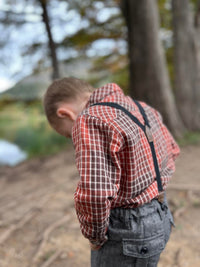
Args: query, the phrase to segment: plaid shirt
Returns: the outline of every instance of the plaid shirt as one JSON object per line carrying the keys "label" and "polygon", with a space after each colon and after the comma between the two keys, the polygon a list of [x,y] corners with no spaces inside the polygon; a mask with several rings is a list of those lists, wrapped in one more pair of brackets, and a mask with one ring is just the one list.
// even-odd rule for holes
{"label": "plaid shirt", "polygon": [[[149,202],[158,195],[157,183],[155,179],[156,176],[150,146],[144,133],[123,111],[106,106],[91,106],[92,104],[100,102],[114,102],[121,105],[132,113],[144,125],[144,120],[138,108],[130,97],[124,95],[123,91],[115,84],[110,83],[94,91],[89,100],[85,108],[78,117],[72,130],[72,139],[75,147],[76,157],[76,164],[80,175],[80,179],[74,196],[77,215],[80,222],[81,230],[84,236],[97,245],[102,245],[106,239],[106,232],[108,227],[110,210],[117,207],[134,208]],[[144,103],[140,102],[145,110],[149,121],[154,139],[154,143],[163,186],[164,190],[176,168],[174,162],[179,153],[179,148],[171,135],[163,123],[161,116],[156,110]]]}

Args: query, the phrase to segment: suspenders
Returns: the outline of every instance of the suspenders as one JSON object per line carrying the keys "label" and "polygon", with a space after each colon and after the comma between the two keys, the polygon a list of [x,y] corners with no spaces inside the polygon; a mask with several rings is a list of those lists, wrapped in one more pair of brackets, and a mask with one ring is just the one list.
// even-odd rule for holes
{"label": "suspenders", "polygon": [[145,111],[141,105],[138,101],[134,100],[135,103],[139,109],[144,119],[145,123],[145,125],[144,125],[133,115],[126,109],[120,105],[116,103],[112,102],[102,102],[91,105],[93,106],[98,105],[109,106],[113,108],[119,109],[121,110],[127,115],[142,129],[145,134],[150,146],[154,164],[154,166],[156,174],[156,179],[159,193],[160,192],[164,191],[163,190],[158,163],[157,159],[154,145],[153,141],[153,137],[151,132],[151,128],[146,114]]}

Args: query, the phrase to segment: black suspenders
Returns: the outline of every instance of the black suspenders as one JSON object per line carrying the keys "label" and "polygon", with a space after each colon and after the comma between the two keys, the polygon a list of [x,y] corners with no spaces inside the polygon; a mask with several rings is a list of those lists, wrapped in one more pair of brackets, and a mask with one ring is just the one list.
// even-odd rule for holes
{"label": "black suspenders", "polygon": [[146,114],[143,108],[139,102],[134,100],[135,103],[138,107],[144,119],[145,123],[145,125],[144,125],[133,115],[126,109],[122,106],[116,103],[110,102],[102,102],[91,105],[93,106],[98,105],[109,106],[113,108],[119,109],[121,110],[127,115],[142,129],[145,134],[150,146],[154,164],[154,166],[156,174],[156,179],[159,193],[160,192],[164,191],[163,190],[158,163],[155,151],[155,149],[153,141],[153,137],[151,132],[151,128]]}

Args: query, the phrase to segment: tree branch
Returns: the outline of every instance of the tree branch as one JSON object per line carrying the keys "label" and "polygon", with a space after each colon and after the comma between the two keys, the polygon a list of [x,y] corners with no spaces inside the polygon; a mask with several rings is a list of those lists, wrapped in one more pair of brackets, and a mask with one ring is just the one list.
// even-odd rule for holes
{"label": "tree branch", "polygon": [[36,211],[31,211],[23,217],[17,224],[13,225],[10,226],[0,237],[0,245],[1,245],[10,237],[13,232],[22,228],[26,223],[32,219],[32,218],[36,213]]}
{"label": "tree branch", "polygon": [[43,263],[41,267],[47,267],[51,266],[52,263],[61,255],[63,251],[61,250],[56,251],[44,264]]}
{"label": "tree branch", "polygon": [[45,230],[43,234],[41,243],[32,261],[34,263],[36,263],[42,254],[42,251],[45,246],[47,241],[48,241],[50,234],[57,228],[68,221],[69,221],[70,218],[69,215],[67,215],[65,216],[52,224]]}

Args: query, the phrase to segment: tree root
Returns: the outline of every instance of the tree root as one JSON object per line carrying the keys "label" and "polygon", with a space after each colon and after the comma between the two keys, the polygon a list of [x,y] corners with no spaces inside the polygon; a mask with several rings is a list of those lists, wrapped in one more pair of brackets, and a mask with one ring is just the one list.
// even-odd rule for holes
{"label": "tree root", "polygon": [[181,249],[180,248],[176,251],[174,259],[174,265],[178,267],[182,267],[180,265],[180,259]]}
{"label": "tree root", "polygon": [[172,190],[185,191],[195,191],[200,192],[200,185],[190,184],[169,184],[167,188]]}
{"label": "tree root", "polygon": [[16,224],[11,225],[0,237],[0,245],[1,245],[10,237],[13,232],[22,228],[27,222],[31,220],[34,215],[36,214],[36,210],[32,210],[30,211]]}
{"label": "tree root", "polygon": [[46,262],[41,265],[41,267],[48,267],[60,256],[63,252],[63,250],[59,250],[55,252]]}
{"label": "tree root", "polygon": [[[34,215],[36,215],[36,212],[41,209],[44,204],[49,200],[50,196],[45,196],[36,207],[34,207],[28,211],[28,212],[18,223],[14,224],[11,225],[0,237],[0,245],[4,243],[11,235],[11,234],[17,230],[21,229],[27,222],[31,220]],[[6,225],[6,223],[4,222],[2,222],[2,225]]]}
{"label": "tree root", "polygon": [[35,188],[31,190],[32,191],[26,193],[21,196],[17,197],[13,200],[12,201],[5,204],[1,206],[0,207],[0,211],[3,213],[8,209],[14,208],[19,205],[19,202],[29,202],[35,200],[33,199],[38,199],[45,195],[50,194],[55,192],[56,190],[55,186],[49,186],[45,191],[41,184],[41,189],[34,190]]}
{"label": "tree root", "polygon": [[[29,212],[32,210],[36,211],[40,211],[40,209],[44,206],[51,196],[51,195],[46,196],[46,194],[42,199],[42,201],[41,199],[38,205],[37,203],[37,206],[30,207],[29,210],[26,211]],[[5,226],[9,224],[10,224],[10,222],[2,221],[0,221],[0,227]],[[12,225],[15,224],[15,220],[14,222],[13,220]],[[17,219],[16,221],[18,221]]]}
{"label": "tree root", "polygon": [[185,211],[187,208],[188,207],[185,206],[181,207],[176,210],[175,211],[173,215],[174,217],[174,219],[176,219],[182,215]]}
{"label": "tree root", "polygon": [[46,243],[48,240],[51,233],[54,230],[60,226],[68,221],[69,221],[70,217],[71,216],[67,215],[65,216],[52,224],[44,231],[41,241],[41,243],[37,251],[32,260],[33,263],[36,263],[41,256],[42,255],[42,251],[46,244]]}

